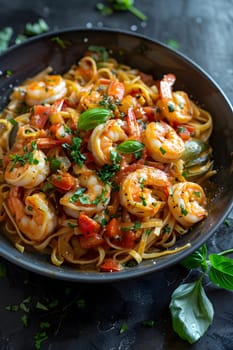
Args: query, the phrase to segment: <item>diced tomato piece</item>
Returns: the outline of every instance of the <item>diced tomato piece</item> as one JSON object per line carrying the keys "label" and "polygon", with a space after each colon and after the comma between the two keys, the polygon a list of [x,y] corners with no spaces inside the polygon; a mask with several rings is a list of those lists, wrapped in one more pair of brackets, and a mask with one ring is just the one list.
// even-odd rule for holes
{"label": "diced tomato piece", "polygon": [[94,158],[92,153],[90,152],[85,152],[82,154],[86,157],[85,164],[86,165],[87,165],[94,162]]}
{"label": "diced tomato piece", "polygon": [[135,232],[129,230],[129,231],[124,232],[124,234],[121,241],[120,245],[125,248],[133,248],[135,244],[136,239],[136,235]]}
{"label": "diced tomato piece", "polygon": [[101,245],[105,242],[103,238],[100,234],[96,233],[95,233],[90,236],[84,237],[86,236],[80,236],[79,239],[80,245],[82,249],[88,249],[97,247]]}
{"label": "diced tomato piece", "polygon": [[176,131],[179,136],[185,141],[189,139],[190,137],[194,132],[194,127],[193,127],[190,125],[179,125],[178,127],[177,125]]}
{"label": "diced tomato piece", "polygon": [[108,224],[106,226],[106,231],[105,233],[107,237],[112,238],[116,238],[122,235],[122,234],[119,222],[116,218],[112,218]]}
{"label": "diced tomato piece", "polygon": [[84,236],[85,237],[95,236],[95,234],[99,233],[100,229],[101,229],[101,225],[91,218],[86,215],[82,213],[81,213],[79,217],[78,222],[79,228],[80,230]]}
{"label": "diced tomato piece", "polygon": [[122,268],[121,264],[117,261],[113,259],[109,258],[107,259],[105,259],[103,263],[100,267],[101,270],[105,272],[117,272],[121,270],[122,270]]}
{"label": "diced tomato piece", "polygon": [[74,188],[76,184],[77,183],[75,178],[71,175],[68,173],[65,173],[61,174],[55,174],[51,176],[51,181],[54,186],[62,190],[67,191],[68,191]]}
{"label": "diced tomato piece", "polygon": [[110,96],[112,96],[117,99],[120,100],[124,97],[125,89],[125,88],[124,84],[117,80],[112,80],[108,88],[107,93]]}

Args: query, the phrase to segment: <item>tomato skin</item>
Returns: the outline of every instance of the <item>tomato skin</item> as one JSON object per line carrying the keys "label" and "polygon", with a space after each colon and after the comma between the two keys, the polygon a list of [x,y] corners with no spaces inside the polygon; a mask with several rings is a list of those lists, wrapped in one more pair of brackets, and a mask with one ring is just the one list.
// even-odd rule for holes
{"label": "tomato skin", "polygon": [[106,226],[106,231],[105,233],[106,237],[111,238],[118,238],[122,234],[119,222],[116,218],[112,218]]}
{"label": "tomato skin", "polygon": [[106,272],[117,272],[123,269],[122,268],[121,264],[117,261],[113,259],[109,258],[107,259],[105,259],[103,263],[100,267],[100,270]]}
{"label": "tomato skin", "polygon": [[[79,215],[78,222],[79,228],[82,233],[84,236],[84,238],[88,238],[89,237],[94,236],[99,233],[100,229],[101,229],[101,225],[86,215],[82,213]],[[100,237],[102,238],[101,235]]]}
{"label": "tomato skin", "polygon": [[62,173],[64,174],[59,174],[55,175],[55,174],[51,176],[51,181],[54,186],[62,190],[67,191],[68,191],[72,189],[76,186],[76,180],[73,176],[68,173]]}
{"label": "tomato skin", "polygon": [[101,235],[97,233],[94,233],[89,236],[85,237],[86,236],[80,236],[79,239],[80,245],[82,249],[88,249],[95,248],[99,246],[104,244],[105,241],[104,240]]}

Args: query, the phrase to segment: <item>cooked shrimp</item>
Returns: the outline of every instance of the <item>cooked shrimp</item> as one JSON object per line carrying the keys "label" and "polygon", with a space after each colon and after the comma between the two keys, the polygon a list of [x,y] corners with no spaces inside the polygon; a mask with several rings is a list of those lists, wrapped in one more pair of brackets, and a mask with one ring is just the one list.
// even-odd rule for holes
{"label": "cooked shrimp", "polygon": [[40,79],[42,80],[37,81],[31,81],[26,85],[20,86],[15,88],[13,95],[17,99],[17,92],[19,97],[23,97],[24,101],[30,106],[46,103],[51,103],[63,97],[67,92],[65,80],[59,75],[46,75]]}
{"label": "cooked shrimp", "polygon": [[207,204],[206,197],[204,191],[200,185],[196,183],[190,182],[184,182],[182,183],[178,183],[172,186],[170,190],[170,194],[169,196],[168,203],[170,210],[177,221],[185,227],[189,227],[205,218],[209,214],[205,208]]}
{"label": "cooked shrimp", "polygon": [[162,114],[167,118],[169,122],[186,123],[192,119],[193,111],[192,104],[188,96],[185,92],[181,91],[172,92],[172,86],[175,81],[175,75],[169,74],[164,76],[164,77],[160,82],[160,92],[161,98],[157,102],[157,106],[161,111]]}
{"label": "cooked shrimp", "polygon": [[64,206],[65,212],[72,217],[77,218],[81,211],[89,215],[92,215],[101,211],[105,209],[108,204],[110,200],[110,186],[107,184],[105,184],[99,179],[94,171],[84,167],[75,171],[78,178],[79,183],[80,187],[75,190],[70,191],[65,194],[60,200],[60,204]]}
{"label": "cooked shrimp", "polygon": [[42,183],[46,178],[49,174],[49,166],[46,160],[46,157],[43,151],[36,149],[25,153],[20,156],[20,153],[16,154],[11,154],[11,159],[6,168],[5,173],[5,181],[10,184],[15,186],[19,186],[23,187],[27,189],[32,188]]}
{"label": "cooked shrimp", "polygon": [[110,153],[115,149],[115,145],[117,142],[126,140],[127,136],[125,132],[122,127],[124,122],[119,119],[114,120],[109,120],[107,123],[98,125],[93,131],[90,138],[89,142],[88,147],[92,153],[95,160],[98,165],[102,166],[105,164],[111,164]]}
{"label": "cooked shrimp", "polygon": [[126,178],[122,181],[120,189],[120,201],[121,205],[125,207],[129,212],[139,217],[152,217],[158,212],[162,205],[162,201],[157,200],[153,192],[153,189],[160,188],[164,189],[165,192],[169,186],[169,182],[166,173],[158,169],[146,166],[142,168],[128,174]]}
{"label": "cooked shrimp", "polygon": [[7,203],[11,213],[13,216],[20,231],[28,238],[33,241],[42,241],[53,232],[57,224],[57,218],[54,209],[48,201],[44,193],[40,192],[29,195],[24,198],[24,202],[20,197],[20,187],[12,187],[10,190],[9,198],[7,199]]}
{"label": "cooked shrimp", "polygon": [[176,160],[180,158],[185,149],[184,143],[182,139],[178,135],[174,129],[168,124],[162,121],[160,122],[152,122],[147,125],[144,135],[143,142],[145,143],[148,152],[153,159],[157,161],[166,162],[164,163],[170,162]]}

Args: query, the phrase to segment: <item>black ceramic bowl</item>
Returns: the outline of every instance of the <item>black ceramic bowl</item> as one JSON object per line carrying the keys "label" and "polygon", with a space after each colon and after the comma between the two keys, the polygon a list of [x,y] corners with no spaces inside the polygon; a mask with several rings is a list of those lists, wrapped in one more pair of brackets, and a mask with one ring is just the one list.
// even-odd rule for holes
{"label": "black ceramic bowl", "polygon": [[[155,260],[144,261],[139,266],[115,273],[81,272],[68,266],[64,266],[60,268],[53,266],[46,257],[35,253],[19,253],[3,235],[0,236],[0,255],[10,261],[31,271],[54,278],[66,280],[88,282],[107,282],[130,278],[157,271],[176,263],[194,251],[210,237],[232,209],[233,196],[232,160],[231,155],[233,151],[233,110],[223,93],[213,80],[199,67],[184,56],[157,42],[144,36],[137,35],[119,31],[105,30],[70,29],[59,32],[44,35],[28,41],[20,46],[14,47],[0,57],[0,70],[4,73],[0,76],[1,110],[7,102],[7,98],[13,86],[18,84],[26,78],[34,75],[49,65],[53,67],[55,72],[60,73],[64,72],[85,53],[89,45],[99,45],[111,50],[113,55],[122,62],[152,74],[158,78],[167,73],[172,72],[177,76],[176,89],[183,89],[213,115],[214,128],[211,140],[214,152],[215,167],[218,171],[213,180],[215,189],[215,193],[211,199],[209,209],[210,214],[206,219],[195,226],[190,232],[177,242],[178,246],[190,242],[191,247],[178,253]],[[60,47],[54,39],[57,36],[65,42],[65,48]],[[4,72],[9,69],[13,74],[6,79]]]}

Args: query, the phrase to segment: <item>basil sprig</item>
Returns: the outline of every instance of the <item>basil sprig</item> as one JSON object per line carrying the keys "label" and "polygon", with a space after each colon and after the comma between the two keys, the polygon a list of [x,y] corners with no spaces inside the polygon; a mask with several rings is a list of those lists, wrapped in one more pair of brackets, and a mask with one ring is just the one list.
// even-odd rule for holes
{"label": "basil sprig", "polygon": [[78,121],[78,125],[77,126],[79,130],[89,130],[93,129],[100,124],[105,123],[111,115],[112,115],[110,110],[109,109],[101,108],[92,108],[94,109],[89,109],[80,114]]}
{"label": "basil sprig", "polygon": [[173,329],[181,338],[186,340],[191,344],[197,341],[206,331],[212,322],[214,313],[212,304],[206,295],[201,281],[206,273],[212,283],[222,288],[233,291],[233,259],[223,256],[227,254],[233,253],[233,248],[216,254],[211,254],[207,256],[207,249],[205,244],[201,248],[183,260],[180,264],[189,269],[198,268],[202,270],[201,276],[196,282],[181,284],[172,294],[170,305],[170,310],[172,318]]}
{"label": "basil sprig", "polygon": [[144,144],[136,140],[128,140],[121,143],[117,146],[117,150],[122,153],[135,153],[139,151],[143,150],[144,146]]}

